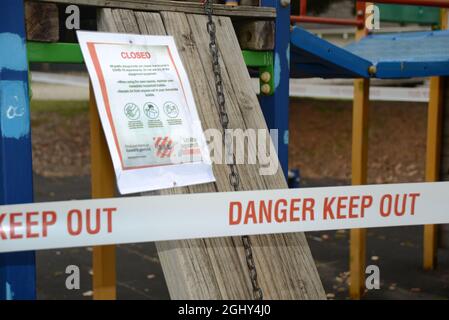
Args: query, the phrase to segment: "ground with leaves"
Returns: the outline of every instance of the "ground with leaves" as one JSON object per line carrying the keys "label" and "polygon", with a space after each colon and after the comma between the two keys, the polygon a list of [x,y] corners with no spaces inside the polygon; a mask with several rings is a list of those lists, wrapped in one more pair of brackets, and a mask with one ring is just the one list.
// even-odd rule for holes
{"label": "ground with leaves", "polygon": [[[36,201],[48,201],[89,198],[89,189],[90,153],[87,102],[53,102],[32,102],[32,130]],[[337,185],[350,184],[351,141],[351,103],[342,101],[301,100],[292,102],[290,129],[290,166],[301,168],[302,186]],[[367,236],[367,264],[377,264],[381,269],[381,289],[366,292],[365,299],[447,299],[449,295],[449,252],[439,250],[440,267],[435,271],[423,272],[421,268],[422,254],[422,227],[403,227],[395,228],[369,229]],[[370,113],[369,154],[369,183],[382,183],[422,181],[424,176],[426,109],[425,104],[376,102],[372,104]],[[48,299],[91,299],[91,248],[77,248],[73,249],[39,251],[38,256],[38,297]],[[169,297],[154,244],[118,245],[118,299],[164,299]],[[307,237],[324,286],[329,299],[346,299],[348,295],[349,232],[344,230],[307,233]],[[81,290],[69,291],[65,289],[65,267],[70,264],[80,265],[81,269]]]}

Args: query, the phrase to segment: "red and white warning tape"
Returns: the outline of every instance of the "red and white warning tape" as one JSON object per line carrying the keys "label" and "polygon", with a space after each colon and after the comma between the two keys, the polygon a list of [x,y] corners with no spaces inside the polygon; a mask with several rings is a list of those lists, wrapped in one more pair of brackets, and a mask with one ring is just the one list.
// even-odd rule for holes
{"label": "red and white warning tape", "polygon": [[296,232],[341,229],[449,223],[449,182],[397,184],[274,190],[157,196],[150,196],[56,202],[0,206],[0,252],[4,252],[112,244],[228,236]]}

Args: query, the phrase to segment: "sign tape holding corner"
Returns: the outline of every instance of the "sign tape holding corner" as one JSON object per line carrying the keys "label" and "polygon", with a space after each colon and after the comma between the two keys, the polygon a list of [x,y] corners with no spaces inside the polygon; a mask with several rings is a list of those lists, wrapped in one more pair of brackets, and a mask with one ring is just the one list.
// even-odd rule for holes
{"label": "sign tape holding corner", "polygon": [[136,197],[69,201],[0,206],[0,252],[6,252],[101,245],[228,236],[361,228],[449,223],[449,182],[437,182],[435,183],[418,183],[273,190]]}

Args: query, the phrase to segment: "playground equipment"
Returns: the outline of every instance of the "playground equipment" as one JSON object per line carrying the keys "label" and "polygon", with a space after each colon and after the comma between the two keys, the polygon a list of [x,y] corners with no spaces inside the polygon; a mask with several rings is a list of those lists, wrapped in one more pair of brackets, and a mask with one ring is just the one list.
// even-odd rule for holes
{"label": "playground equipment", "polygon": [[[432,54],[424,60],[413,55],[406,59],[389,61],[378,56],[365,55],[361,50],[379,40],[389,44],[397,39],[386,36],[372,36],[344,49],[338,48],[298,28],[290,29],[289,5],[286,1],[262,0],[261,7],[230,7],[215,4],[214,13],[220,16],[235,17],[241,20],[264,19],[274,22],[275,35],[272,50],[260,52],[244,50],[242,59],[235,54],[239,49],[229,18],[219,17],[220,26],[217,30],[218,41],[227,44],[221,48],[223,63],[227,70],[225,81],[227,99],[237,114],[230,121],[242,128],[264,128],[263,118],[251,89],[245,65],[259,68],[261,76],[261,95],[259,100],[267,126],[279,130],[278,156],[285,175],[288,170],[288,109],[289,49],[291,45],[292,76],[344,77],[355,78],[353,126],[353,184],[366,184],[369,77],[390,78],[420,76],[446,76],[449,72],[444,50],[445,44],[437,39],[448,37],[445,32],[429,33],[426,41],[443,46],[442,52],[436,59]],[[22,98],[20,105],[24,111],[13,128],[2,125],[2,132],[0,160],[4,169],[0,174],[2,179],[1,200],[3,204],[32,202],[31,152],[29,126],[27,51],[30,62],[71,63],[83,63],[77,44],[24,42],[25,37],[23,1],[8,0],[1,4],[0,23],[2,42],[4,33],[12,33],[17,40],[14,55],[8,55],[6,64],[1,64],[1,109],[9,107],[10,100],[4,99],[15,95]],[[144,1],[32,0],[33,3],[77,4],[99,8],[98,28],[102,30],[133,33],[173,34],[182,50],[189,76],[199,81],[194,89],[195,95],[215,106],[214,93],[207,89],[207,82],[212,82],[210,66],[210,60],[203,5],[198,3],[152,0]],[[227,239],[195,240],[157,244],[172,298],[251,298],[251,280],[248,275],[241,239]],[[253,237],[254,252],[260,283],[268,298],[323,298],[323,291],[303,235]],[[35,297],[34,253],[0,254],[0,298],[31,299]],[[92,154],[92,198],[111,197],[115,195],[114,174],[93,98],[90,102]],[[429,107],[428,140],[426,181],[435,181],[439,179],[440,141],[443,101],[441,77],[433,77]],[[115,299],[115,246],[104,246],[94,248],[94,299]],[[351,297],[360,298],[362,291],[365,255],[364,230],[351,230]],[[353,20],[306,17],[306,2],[301,2],[301,16],[292,16],[291,21],[330,23],[357,26],[357,40],[367,35],[364,26],[365,1],[357,1],[357,18]],[[261,178],[249,168],[242,168],[241,177],[249,177],[242,184],[243,189],[286,187],[281,172],[271,178]],[[436,231],[435,226],[425,226],[425,268],[433,268],[435,263]],[[231,190],[226,174],[220,174],[216,186],[194,187],[170,190],[166,193]],[[446,1],[379,1],[380,2],[449,7]],[[398,46],[407,42],[407,37],[399,36]],[[213,124],[210,119],[202,119],[206,128]],[[287,261],[287,267],[279,268],[278,260]],[[267,249],[282,246],[283,251]],[[446,19],[442,19],[442,28],[447,27]],[[273,270],[282,270],[276,274],[269,274]],[[207,108],[204,103],[199,103],[200,108]],[[242,108],[243,103],[252,109]],[[204,69],[194,69],[202,64]],[[424,34],[414,34],[419,38]],[[200,268],[202,273],[194,272]]]}
{"label": "playground equipment", "polygon": [[[232,238],[180,241],[161,243],[157,245],[170,293],[173,298],[251,298],[259,285],[263,288],[265,298],[321,299],[325,296],[304,236],[300,234],[283,235],[251,237],[252,249],[248,239]],[[217,41],[220,45],[220,60],[223,66],[223,78],[226,100],[230,109],[230,127],[262,129],[266,127],[257,99],[252,90],[243,57],[237,54],[239,47],[230,19],[222,16],[263,17],[271,20],[275,19],[276,37],[273,53],[245,51],[244,56],[249,65],[261,68],[261,86],[270,86],[262,100],[263,109],[270,125],[280,130],[279,152],[284,152],[283,165],[286,170],[287,130],[287,114],[279,115],[279,110],[288,110],[288,80],[289,8],[276,1],[268,0],[262,2],[263,8],[250,7],[228,8],[222,5],[215,5],[217,27]],[[209,86],[214,77],[208,45],[209,39],[203,5],[196,3],[156,1],[80,1],[69,2],[98,7],[98,29],[106,31],[152,34],[172,34],[175,38],[190,79],[200,112],[204,128],[217,127],[218,116],[214,90]],[[114,197],[115,193],[115,182],[109,154],[98,117],[95,101],[91,95],[90,103],[92,155],[92,198]],[[2,255],[1,284],[8,287],[6,296],[2,288],[0,297],[20,299],[34,298],[34,268],[33,253],[25,253],[28,260],[25,266],[16,262],[18,254]],[[115,246],[94,247],[93,260],[94,299],[112,299],[116,298],[115,277]],[[77,44],[44,43],[29,43],[28,48],[28,61],[53,63],[64,62],[81,63],[82,59]],[[273,176],[261,177],[255,172],[256,166],[238,166],[241,190],[287,187],[281,169]],[[215,167],[217,183],[165,190],[165,194],[178,193],[226,191],[233,190],[228,179],[227,166]],[[20,25],[21,55],[25,57],[23,18],[23,1],[9,1],[1,8]],[[25,62],[23,87],[27,88],[27,70]],[[18,277],[19,273],[25,274],[31,280],[25,282]],[[61,0],[39,2],[68,3]],[[31,169],[31,159],[27,158],[26,165]],[[32,199],[20,199],[16,202],[30,202]],[[16,167],[12,171],[21,172],[22,168]],[[32,192],[31,182],[25,186]],[[28,149],[23,152],[30,154],[28,133]],[[2,158],[8,158],[8,154],[2,152]],[[25,123],[29,128],[29,119]]]}
{"label": "playground equipment", "polygon": [[[337,47],[299,28],[294,28],[291,35],[292,53],[292,76],[303,78],[312,77],[335,78],[358,78],[354,84],[352,155],[352,181],[354,185],[365,184],[367,180],[368,118],[369,92],[369,78],[388,79],[418,77],[431,77],[430,97],[428,112],[427,148],[426,157],[426,181],[436,181],[440,179],[441,142],[441,131],[443,115],[443,106],[449,102],[443,96],[443,91],[447,91],[448,82],[441,78],[449,75],[449,31],[440,31],[382,35],[367,35],[364,25],[364,1],[357,1],[357,20],[319,18],[306,16],[307,1],[301,1],[300,16],[292,17],[292,21],[352,25],[357,26],[356,42],[344,48]],[[365,230],[351,230],[350,269],[350,294],[352,298],[360,298],[363,292],[365,263]],[[434,269],[436,262],[437,238],[437,228],[433,225],[426,225],[424,229],[424,255],[423,262],[425,270]],[[377,3],[449,7],[449,1],[402,0],[384,0]],[[441,29],[448,29],[447,10],[441,10]],[[444,176],[447,172],[441,171]]]}

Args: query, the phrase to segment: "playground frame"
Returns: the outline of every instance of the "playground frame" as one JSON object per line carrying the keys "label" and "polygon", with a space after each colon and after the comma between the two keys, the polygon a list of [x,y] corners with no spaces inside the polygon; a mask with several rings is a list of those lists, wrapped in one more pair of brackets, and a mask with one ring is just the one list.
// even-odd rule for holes
{"label": "playground frame", "polygon": [[[260,100],[270,128],[277,128],[282,134],[279,143],[279,155],[281,164],[286,175],[288,171],[288,143],[289,63],[287,51],[289,47],[289,20],[290,8],[283,6],[276,0],[262,0],[262,6],[275,8],[276,14],[275,22],[276,32],[275,47],[273,51],[257,51],[243,50],[242,54],[248,67],[258,68],[260,75],[267,72],[271,75],[268,80],[260,80],[261,85],[268,85],[270,89]],[[27,100],[26,104],[27,112],[22,123],[28,130],[26,135],[20,139],[7,139],[2,134],[0,160],[3,169],[0,173],[3,188],[0,193],[2,204],[33,203],[33,191],[30,126],[28,94],[29,90],[28,68],[26,64],[18,75],[12,74],[11,79],[19,78]],[[24,4],[24,0],[12,1],[8,0],[1,11],[0,31],[14,33],[24,44],[11,60],[45,63],[85,63],[78,44],[68,43],[58,43],[26,42]],[[5,287],[0,288],[0,299],[36,299],[36,290],[35,253],[31,252],[0,254],[0,284]],[[115,176],[98,115],[92,90],[90,93],[90,124],[91,134],[92,198],[115,197]],[[94,247],[93,258],[93,268],[95,276],[93,277],[94,299],[116,299],[115,246]],[[0,80],[9,80],[7,74]],[[57,3],[66,3],[63,1],[53,1]]]}
{"label": "playground frame", "polygon": [[[284,174],[288,174],[288,130],[290,22],[305,22],[324,23],[357,26],[357,40],[366,35],[364,24],[365,1],[357,1],[357,18],[354,20],[308,17],[306,1],[301,1],[300,16],[290,16],[290,6],[275,0],[261,0],[261,6],[274,8],[276,12],[275,21],[275,46],[273,52],[262,52],[244,51],[243,55],[248,66],[259,68],[260,73],[268,71],[272,76],[269,83],[271,89],[268,95],[260,95],[260,101],[268,127],[279,130],[278,154]],[[6,8],[0,11],[0,30],[14,35],[23,42],[10,57],[11,63],[18,66],[17,70],[2,73],[0,91],[11,90],[11,84],[18,93],[27,98],[29,89],[28,68],[25,62],[84,63],[77,44],[54,43],[50,44],[31,42],[25,44],[24,7],[24,0],[8,1],[2,4]],[[0,173],[1,185],[0,200],[2,204],[28,203],[33,201],[32,167],[29,107],[28,99],[25,98],[27,110],[22,120],[23,131],[16,138],[14,128],[11,133],[2,132],[0,162],[2,169]],[[34,252],[0,254],[0,286],[0,299],[36,299]],[[354,185],[366,183],[367,167],[369,79],[356,79],[354,83],[354,99],[352,151],[352,181]],[[114,197],[115,193],[115,177],[110,158],[99,120],[94,99],[91,91],[90,106],[90,117],[92,152],[92,198]],[[440,146],[442,108],[442,78],[434,76],[431,80],[429,108],[426,165],[426,181],[438,181]],[[116,299],[115,276],[115,246],[94,247],[93,262],[94,268],[94,299]],[[351,257],[350,261],[351,277],[351,297],[360,298],[363,291],[365,268],[365,230],[351,230]],[[424,269],[431,269],[435,267],[436,237],[436,227],[432,225],[424,227]],[[420,0],[384,0],[377,3],[404,4],[436,6],[449,8],[449,2],[441,0],[428,1]],[[442,28],[447,28],[447,21],[442,18]],[[62,1],[53,1],[60,3],[70,3]],[[7,106],[1,105],[2,110]]]}

